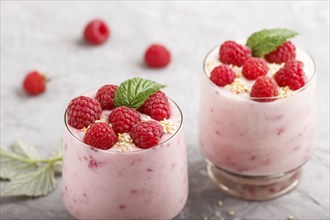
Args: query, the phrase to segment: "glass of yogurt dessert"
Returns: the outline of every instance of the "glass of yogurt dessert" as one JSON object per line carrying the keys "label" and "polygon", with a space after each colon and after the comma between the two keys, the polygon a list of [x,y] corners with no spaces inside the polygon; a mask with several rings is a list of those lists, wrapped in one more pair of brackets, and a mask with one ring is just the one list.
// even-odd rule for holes
{"label": "glass of yogurt dessert", "polygon": [[186,203],[188,192],[187,159],[186,148],[183,129],[183,117],[180,108],[160,90],[163,86],[152,81],[135,78],[123,82],[119,87],[114,85],[106,85],[97,90],[88,92],[72,100],[66,110],[65,118],[63,180],[62,196],[65,206],[76,219],[171,219],[178,215]]}
{"label": "glass of yogurt dessert", "polygon": [[315,93],[316,84],[315,67],[313,60],[305,51],[293,45],[291,41],[285,41],[269,52],[260,53],[257,40],[252,36],[246,41],[227,41],[212,50],[206,57],[204,63],[204,73],[201,84],[201,89],[199,123],[199,131],[200,149],[207,162],[208,175],[222,190],[233,196],[249,200],[264,200],[277,197],[291,190],[299,183],[302,167],[310,158],[315,147],[316,126]]}

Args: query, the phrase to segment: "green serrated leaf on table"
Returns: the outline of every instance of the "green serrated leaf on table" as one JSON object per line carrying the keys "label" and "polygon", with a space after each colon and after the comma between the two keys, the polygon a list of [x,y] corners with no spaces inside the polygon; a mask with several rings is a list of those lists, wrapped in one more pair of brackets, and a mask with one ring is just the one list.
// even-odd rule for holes
{"label": "green serrated leaf on table", "polygon": [[148,97],[155,93],[166,86],[150,80],[139,78],[132,78],[121,83],[115,94],[114,101],[115,107],[124,106],[125,106],[136,109],[140,107],[145,101]]}
{"label": "green serrated leaf on table", "polygon": [[279,46],[289,39],[294,37],[299,34],[298,33],[291,30],[285,29],[266,29],[254,33],[247,39],[246,46],[248,46],[252,51],[252,55],[256,57],[261,57],[273,51]]}
{"label": "green serrated leaf on table", "polygon": [[12,146],[13,151],[18,154],[24,157],[29,158],[35,160],[41,159],[40,158],[39,154],[37,150],[34,146],[33,146],[20,140],[16,140]]}
{"label": "green serrated leaf on table", "polygon": [[0,178],[5,179],[12,179],[33,171],[37,168],[36,163],[34,163],[34,161],[27,157],[18,154],[11,151],[0,148],[0,167],[1,165],[0,174]]}
{"label": "green serrated leaf on table", "polygon": [[51,163],[49,163],[40,167],[34,171],[26,173],[15,178],[8,183],[6,185],[4,189],[0,194],[0,196],[4,197],[13,196],[30,196],[34,197],[47,195],[48,194],[55,189],[56,184],[55,179],[53,167]]}

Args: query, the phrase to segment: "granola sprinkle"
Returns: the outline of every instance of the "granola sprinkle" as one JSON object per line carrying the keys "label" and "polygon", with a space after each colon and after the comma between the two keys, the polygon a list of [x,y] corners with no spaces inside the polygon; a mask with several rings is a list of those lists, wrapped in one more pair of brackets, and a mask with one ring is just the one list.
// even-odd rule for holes
{"label": "granola sprinkle", "polygon": [[170,120],[166,119],[165,119],[161,121],[160,122],[160,123],[163,127],[163,132],[166,134],[173,134],[177,128],[177,123],[174,122]]}

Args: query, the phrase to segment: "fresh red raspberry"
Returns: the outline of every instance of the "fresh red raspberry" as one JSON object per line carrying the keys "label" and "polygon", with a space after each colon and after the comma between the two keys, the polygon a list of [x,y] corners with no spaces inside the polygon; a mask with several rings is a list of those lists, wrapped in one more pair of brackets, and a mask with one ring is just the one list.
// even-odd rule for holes
{"label": "fresh red raspberry", "polygon": [[93,147],[105,150],[109,149],[116,143],[118,138],[114,131],[108,123],[104,122],[93,123],[88,129],[83,139],[83,142]]}
{"label": "fresh red raspberry", "polygon": [[234,71],[228,66],[224,64],[221,64],[213,69],[210,75],[210,80],[216,84],[217,85],[222,87],[232,83],[236,77],[236,75]]}
{"label": "fresh red raspberry", "polygon": [[104,85],[98,90],[95,97],[99,102],[100,103],[103,110],[110,110],[114,108],[114,99],[115,93],[118,87],[119,86],[113,85]]}
{"label": "fresh red raspberry", "polygon": [[259,76],[263,76],[267,74],[268,70],[269,69],[265,60],[257,58],[250,58],[245,61],[242,69],[242,73],[245,78],[249,80],[254,80],[258,78]]}
{"label": "fresh red raspberry", "polygon": [[267,98],[270,97],[276,97],[278,94],[278,87],[276,81],[272,78],[265,76],[261,76],[259,77],[258,77],[253,86],[251,90],[250,96],[253,97],[260,98],[264,98],[262,99],[254,99],[257,101],[264,102],[268,102],[276,100],[273,98]]}
{"label": "fresh red raspberry", "polygon": [[304,86],[306,82],[306,78],[305,74],[303,70],[303,64],[301,61],[293,60],[289,60],[289,61],[285,63],[284,67],[277,71],[274,77],[277,83],[280,87],[284,87],[287,86],[292,90],[296,90]]}
{"label": "fresh red raspberry", "polygon": [[90,21],[85,28],[84,33],[84,40],[90,44],[97,45],[104,43],[108,38],[110,34],[110,31],[107,25],[104,21],[97,19]]}
{"label": "fresh red raspberry", "polygon": [[131,130],[134,125],[140,121],[140,117],[138,112],[135,109],[129,108],[125,106],[122,106],[115,108],[110,114],[108,118],[109,121],[112,125],[114,130],[117,134],[120,133],[127,133]]}
{"label": "fresh red raspberry", "polygon": [[145,149],[150,148],[158,144],[163,133],[163,128],[160,123],[159,123],[155,121],[144,121],[140,122],[134,126],[133,127],[130,133],[130,135],[134,143],[137,147]]}
{"label": "fresh red raspberry", "polygon": [[219,58],[222,63],[227,64],[231,64],[239,67],[243,66],[244,62],[250,57],[251,57],[251,49],[243,45],[241,45],[233,41],[225,41],[220,47],[219,54]]}
{"label": "fresh red raspberry", "polygon": [[144,59],[146,63],[149,67],[156,68],[161,68],[166,66],[170,63],[171,57],[171,55],[167,48],[162,45],[158,44],[152,44],[146,51],[144,57]]}
{"label": "fresh red raspberry", "polygon": [[102,109],[100,103],[95,99],[88,97],[84,96],[80,96],[70,101],[67,110],[67,116],[68,124],[75,128],[80,129],[87,127],[95,121],[100,119]]}
{"label": "fresh red raspberry", "polygon": [[296,49],[294,45],[289,41],[288,41],[276,48],[276,50],[266,55],[265,54],[265,58],[268,62],[272,63],[276,63],[278,64],[286,62],[292,59],[295,59],[296,55],[295,50]]}
{"label": "fresh red raspberry", "polygon": [[148,115],[152,118],[156,120],[160,121],[164,119],[168,119],[170,117],[171,111],[170,113],[170,108],[167,96],[163,93],[163,92],[159,91],[149,97],[148,98],[139,109],[140,112]]}
{"label": "fresh red raspberry", "polygon": [[46,88],[46,82],[47,80],[45,76],[37,71],[34,71],[30,72],[26,75],[22,84],[22,86],[26,93],[30,95],[38,95],[44,92]]}

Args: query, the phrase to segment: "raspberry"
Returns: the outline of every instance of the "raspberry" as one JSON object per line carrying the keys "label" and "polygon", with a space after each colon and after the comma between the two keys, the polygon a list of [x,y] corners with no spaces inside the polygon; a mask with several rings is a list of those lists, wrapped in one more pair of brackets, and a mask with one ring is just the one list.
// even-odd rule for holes
{"label": "raspberry", "polygon": [[222,64],[213,69],[210,75],[210,80],[216,84],[217,85],[222,87],[232,83],[236,77],[236,75],[234,71],[229,66]]}
{"label": "raspberry", "polygon": [[104,85],[98,90],[95,97],[99,102],[100,103],[103,110],[110,110],[114,108],[114,99],[115,93],[118,87],[119,86],[113,85]]}
{"label": "raspberry", "polygon": [[132,130],[131,129],[130,135],[134,143],[137,147],[145,149],[150,148],[158,144],[163,133],[163,129],[159,122],[153,121],[142,121],[135,125]]}
{"label": "raspberry", "polygon": [[46,82],[47,80],[45,76],[40,73],[36,71],[31,71],[33,72],[29,72],[25,77],[22,86],[26,93],[30,95],[38,95],[44,92],[46,88]]}
{"label": "raspberry", "polygon": [[265,60],[257,58],[250,58],[245,61],[242,69],[242,73],[245,78],[249,80],[254,80],[258,78],[259,76],[263,76],[267,74],[268,70],[269,69]]}
{"label": "raspberry", "polygon": [[269,77],[265,76],[261,76],[259,77],[258,77],[253,86],[251,90],[251,92],[250,96],[253,97],[262,98],[266,98],[264,99],[256,99],[256,101],[264,102],[268,102],[276,100],[273,98],[267,98],[270,97],[274,97],[278,95],[278,88],[277,84],[275,80]]}
{"label": "raspberry", "polygon": [[301,61],[293,60],[289,60],[281,69],[277,71],[274,77],[278,85],[282,87],[288,86],[291,90],[296,90],[304,86],[306,81],[305,72],[304,74],[303,68],[303,64]]}
{"label": "raspberry", "polygon": [[90,21],[85,28],[84,33],[84,37],[85,41],[89,43],[94,45],[98,45],[104,43],[108,38],[110,34],[109,28],[108,27],[105,22],[101,20],[96,19],[91,21]]}
{"label": "raspberry", "polygon": [[80,129],[87,127],[95,121],[100,119],[102,109],[100,103],[95,99],[88,97],[82,96],[80,96],[70,101],[67,110],[67,116],[68,124],[75,128]]}
{"label": "raspberry", "polygon": [[149,97],[148,98],[139,109],[139,111],[150,116],[152,118],[156,120],[160,121],[164,119],[168,119],[170,117],[171,111],[170,113],[170,108],[167,96],[163,93],[163,92],[159,91]]}
{"label": "raspberry", "polygon": [[108,119],[109,121],[112,125],[114,130],[117,134],[120,133],[127,133],[131,130],[134,125],[140,121],[140,117],[138,112],[134,109],[129,108],[125,106],[120,106],[122,107],[115,108],[110,114]]}
{"label": "raspberry", "polygon": [[170,63],[171,57],[171,55],[167,48],[162,45],[158,44],[152,44],[146,51],[144,57],[146,63],[149,67],[156,68],[161,68],[166,66]]}
{"label": "raspberry", "polygon": [[83,139],[83,142],[93,147],[101,149],[106,150],[112,147],[117,141],[117,137],[114,131],[108,123],[104,122],[93,123],[88,129]]}
{"label": "raspberry", "polygon": [[251,57],[251,49],[243,45],[241,45],[233,41],[225,41],[221,46],[219,52],[219,58],[222,63],[227,64],[231,64],[240,67],[244,64],[244,61],[250,57]]}
{"label": "raspberry", "polygon": [[288,41],[276,48],[276,50],[266,55],[265,54],[265,58],[268,62],[272,63],[276,63],[278,64],[286,62],[292,59],[295,59],[296,55],[295,50],[295,46],[289,41]]}

